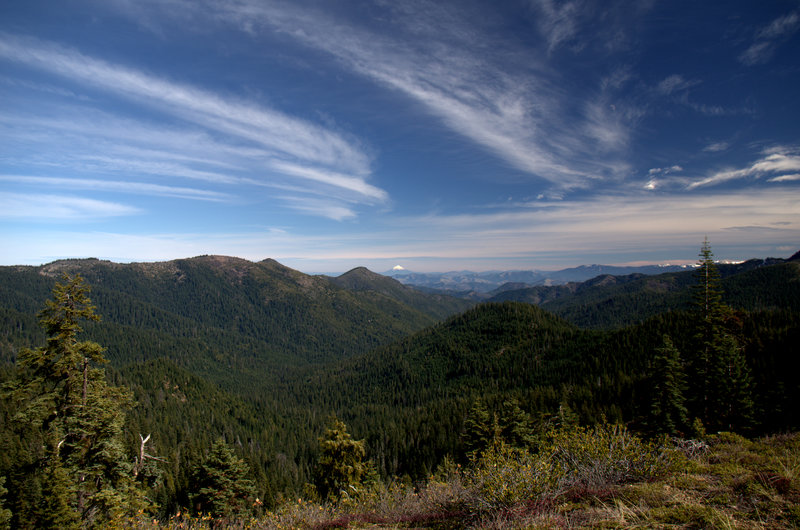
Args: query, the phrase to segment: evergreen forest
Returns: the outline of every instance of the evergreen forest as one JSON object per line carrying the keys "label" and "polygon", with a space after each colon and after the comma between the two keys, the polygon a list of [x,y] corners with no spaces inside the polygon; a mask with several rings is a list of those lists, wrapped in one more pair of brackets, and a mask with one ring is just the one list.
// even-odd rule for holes
{"label": "evergreen forest", "polygon": [[[800,257],[756,259],[735,265],[716,264],[710,244],[704,241],[694,270],[653,275],[603,276],[578,284],[508,290],[483,303],[417,290],[360,267],[338,277],[306,275],[268,259],[259,263],[213,255],[160,263],[119,264],[95,259],[58,261],[38,267],[0,267],[0,528],[177,527],[354,527],[388,523],[375,515],[388,497],[402,500],[406,516],[390,518],[395,527],[520,527],[495,523],[524,505],[527,515],[555,514],[555,499],[614,499],[625,483],[650,483],[670,472],[703,467],[692,459],[711,451],[748,452],[751,463],[775,454],[783,465],[758,479],[771,493],[771,511],[754,504],[771,527],[800,524],[799,428]],[[723,511],[703,508],[686,516],[687,526],[724,526]],[[655,519],[629,518],[628,523],[656,527],[680,516],[666,511]],[[436,508],[413,512],[410,497],[406,492]],[[729,457],[716,456],[703,462],[710,468]],[[352,507],[368,505],[374,521]],[[743,507],[740,496],[724,505]],[[531,526],[557,524],[541,518]],[[732,482],[732,496],[745,494]]]}

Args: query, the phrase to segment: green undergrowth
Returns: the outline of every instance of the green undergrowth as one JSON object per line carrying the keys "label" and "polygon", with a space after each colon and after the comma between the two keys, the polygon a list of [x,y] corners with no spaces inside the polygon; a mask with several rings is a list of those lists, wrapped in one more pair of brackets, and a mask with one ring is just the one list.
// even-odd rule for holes
{"label": "green undergrowth", "polygon": [[671,440],[645,441],[619,426],[604,425],[592,428],[567,428],[550,431],[532,451],[496,445],[464,466],[446,461],[424,484],[413,485],[399,481],[370,483],[343,493],[336,503],[323,503],[297,499],[283,504],[280,508],[246,520],[222,521],[179,515],[168,521],[130,521],[124,526],[142,528],[252,528],[256,529],[407,528],[452,529],[471,528],[502,529],[535,528],[798,528],[800,517],[800,434],[784,434],[753,440],[726,432],[701,440]]}

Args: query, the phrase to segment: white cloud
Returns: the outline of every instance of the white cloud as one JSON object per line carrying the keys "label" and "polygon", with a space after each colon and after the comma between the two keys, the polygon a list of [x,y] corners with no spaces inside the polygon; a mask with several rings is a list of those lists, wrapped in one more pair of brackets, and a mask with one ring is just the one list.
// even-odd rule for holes
{"label": "white cloud", "polygon": [[382,202],[388,199],[388,194],[383,190],[369,184],[358,178],[331,171],[321,170],[297,165],[285,162],[274,162],[269,165],[281,173],[298,177],[354,192],[363,198],[367,198]]}
{"label": "white cloud", "polygon": [[356,213],[350,208],[340,203],[329,200],[295,196],[284,196],[280,198],[292,209],[310,215],[331,219],[337,221],[341,221],[356,217]]}
{"label": "white cloud", "polygon": [[794,12],[777,18],[757,32],[755,42],[739,55],[739,61],[746,65],[751,66],[768,62],[781,42],[792,35],[800,26],[800,15],[796,12]]}
{"label": "white cloud", "polygon": [[651,168],[647,173],[651,175],[656,174],[668,174],[683,171],[683,167],[677,164],[672,166],[660,168]]}
{"label": "white cloud", "polygon": [[741,169],[732,169],[716,172],[707,177],[689,184],[687,189],[692,189],[704,186],[714,185],[733,180],[743,179],[749,177],[759,177],[768,173],[780,173],[800,171],[800,154],[798,154],[796,149],[784,148],[776,148],[779,150],[772,149],[764,153],[763,157],[749,166]]}
{"label": "white cloud", "polygon": [[140,213],[140,209],[122,204],[80,197],[49,194],[28,194],[4,192],[0,192],[0,218],[9,219],[44,220],[90,220],[110,217],[132,215]]}
{"label": "white cloud", "polygon": [[770,42],[763,42],[757,42],[752,45],[739,56],[739,60],[746,65],[750,66],[765,62],[770,58],[773,52],[773,44]]}
{"label": "white cloud", "polygon": [[647,176],[650,177],[648,181],[644,186],[644,189],[652,190],[662,186],[666,182],[674,182],[677,177],[667,177],[667,176],[677,172],[683,172],[683,167],[679,165],[673,165],[673,166],[661,168],[650,168]]}
{"label": "white cloud", "polygon": [[[329,189],[339,186],[350,195],[360,194],[369,201],[386,200],[386,193],[364,181],[370,172],[370,159],[357,142],[333,130],[248,102],[222,98],[213,93],[85,56],[79,52],[29,38],[18,37],[0,33],[0,57],[61,76],[69,80],[121,96],[216,133],[237,140],[237,147],[220,145],[224,156],[246,147],[259,154],[263,162],[274,167],[292,168],[284,174],[284,179],[298,177],[325,182]],[[242,179],[225,173],[174,163],[124,159],[107,156],[93,156],[93,162],[111,169],[182,177],[230,184],[241,183]],[[128,134],[124,129],[118,136]],[[135,129],[142,129],[141,123]]]}
{"label": "white cloud", "polygon": [[565,2],[555,6],[553,0],[534,0],[530,3],[538,9],[537,23],[540,31],[544,36],[548,44],[548,51],[552,52],[563,43],[568,42],[576,36],[579,22],[578,17],[583,10],[579,2],[575,1]]}
{"label": "white cloud", "polygon": [[[570,105],[560,87],[556,70],[547,65],[547,54],[528,48],[515,48],[506,40],[499,42],[482,32],[480,22],[451,6],[422,2],[406,8],[402,4],[388,6],[392,31],[406,31],[408,38],[396,39],[391,32],[364,26],[321,12],[318,8],[287,3],[265,3],[248,0],[232,3],[200,3],[179,1],[170,3],[170,9],[157,9],[161,15],[174,17],[178,11],[193,19],[205,18],[207,24],[226,22],[258,39],[260,33],[268,32],[280,34],[333,57],[349,70],[415,101],[449,128],[493,153],[512,166],[564,188],[581,187],[597,178],[618,177],[627,172],[628,166],[619,160],[620,151],[627,147],[630,124],[636,113],[620,111],[623,104],[611,101],[607,92],[615,88],[598,82],[598,97],[582,106],[580,117],[564,111]],[[546,31],[551,46],[557,46],[571,36],[570,21],[573,8],[543,1],[540,7],[551,14]],[[347,174],[351,172],[337,167],[336,172]]]}
{"label": "white cloud", "polygon": [[[474,251],[483,256],[495,251],[506,253],[511,249],[527,252],[533,249],[547,250],[584,248],[621,247],[640,244],[653,245],[659,242],[697,237],[705,230],[711,232],[745,224],[762,225],[772,221],[794,219],[787,230],[800,230],[800,204],[782,189],[741,193],[719,193],[712,195],[693,195],[677,194],[654,196],[650,194],[625,196],[606,195],[583,201],[565,201],[551,204],[546,208],[535,208],[531,210],[482,215],[440,217],[434,216],[404,222],[427,226],[427,232],[437,241],[470,241]],[[498,248],[498,244],[506,247],[502,252]],[[487,248],[486,253],[480,250],[485,244]]]}
{"label": "white cloud", "polygon": [[205,190],[181,187],[167,186],[148,183],[124,181],[113,181],[89,179],[12,175],[0,175],[0,181],[15,182],[28,185],[43,186],[50,188],[96,190],[126,193],[209,201],[221,201],[230,199],[229,195],[222,193]]}
{"label": "white cloud", "polygon": [[593,52],[612,52],[627,48],[631,42],[631,26],[620,23],[652,8],[652,2],[647,1],[634,3],[614,1],[596,2],[581,0],[529,0],[528,4],[533,8],[536,28],[547,44],[548,54],[564,49],[577,54],[590,47]]}
{"label": "white cloud", "polygon": [[656,90],[663,95],[668,95],[685,90],[698,83],[695,81],[689,81],[679,74],[673,74],[664,79],[657,85]]}
{"label": "white cloud", "polygon": [[703,151],[708,152],[719,152],[727,150],[729,147],[729,143],[722,141],[720,142],[715,142],[710,144],[703,148]]}
{"label": "white cloud", "polygon": [[766,27],[759,31],[758,37],[762,39],[773,39],[782,37],[794,33],[800,25],[800,17],[796,11],[787,15],[778,18],[774,20]]}
{"label": "white cloud", "polygon": [[171,162],[147,160],[142,157],[138,159],[96,155],[85,155],[77,158],[87,164],[83,167],[88,167],[95,171],[100,171],[113,173],[120,172],[138,174],[145,174],[177,177],[204,181],[213,183],[230,184],[253,181],[215,171],[200,170]]}
{"label": "white cloud", "polygon": [[777,177],[775,177],[768,179],[768,182],[783,182],[800,181],[800,173],[796,173],[794,174],[790,174],[784,175]]}

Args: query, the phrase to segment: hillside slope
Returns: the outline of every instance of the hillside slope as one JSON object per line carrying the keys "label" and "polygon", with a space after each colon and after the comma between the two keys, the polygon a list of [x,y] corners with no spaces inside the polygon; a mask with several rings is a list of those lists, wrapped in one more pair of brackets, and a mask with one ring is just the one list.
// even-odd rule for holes
{"label": "hillside slope", "polygon": [[[518,301],[536,304],[581,327],[606,328],[630,325],[667,311],[688,309],[691,304],[691,288],[696,282],[693,272],[687,271],[648,276],[638,274],[623,276],[602,275],[584,282],[548,287],[544,286],[502,291],[493,296],[489,301]],[[772,260],[752,260],[736,265],[719,265],[726,303],[734,308],[749,311],[777,308],[800,309],[800,261],[770,259]]]}
{"label": "hillside slope", "polygon": [[411,287],[407,286],[392,278],[375,273],[363,267],[358,267],[332,279],[333,283],[350,291],[362,293],[376,293],[415,308],[431,316],[440,319],[465,310],[475,304],[463,299],[441,294],[427,294]]}
{"label": "hillside slope", "polygon": [[39,267],[0,267],[0,317],[9,325],[0,344],[2,359],[11,360],[17,347],[30,344],[30,338],[37,336],[35,315],[62,273],[82,274],[92,289],[91,297],[104,321],[86,328],[109,349],[108,358],[118,366],[163,356],[214,379],[231,370],[250,373],[276,367],[330,361],[365,352],[374,347],[391,342],[468,306],[468,302],[429,296],[404,288],[402,292],[355,290],[328,277],[307,275],[268,259],[258,263],[223,256],[206,256],[169,262],[120,264],[92,259],[59,261]]}
{"label": "hillside slope", "polygon": [[[361,436],[366,437],[382,471],[389,475],[407,473],[413,476],[426,473],[444,456],[463,454],[461,439],[465,417],[474,399],[479,398],[496,410],[509,398],[517,399],[523,408],[540,419],[567,405],[584,424],[606,419],[645,427],[651,401],[653,356],[668,333],[680,351],[688,357],[694,349],[692,316],[682,311],[657,316],[637,325],[610,331],[583,330],[540,308],[523,302],[485,303],[393,344],[329,367],[312,369],[303,384],[288,389],[293,402],[324,403],[339,414]],[[800,366],[794,351],[796,341],[800,340],[800,313],[788,311],[766,311],[743,315],[744,344],[753,380],[753,393],[759,408],[759,429],[800,428],[800,415],[791,411],[793,399],[800,399],[800,384],[793,375]]]}

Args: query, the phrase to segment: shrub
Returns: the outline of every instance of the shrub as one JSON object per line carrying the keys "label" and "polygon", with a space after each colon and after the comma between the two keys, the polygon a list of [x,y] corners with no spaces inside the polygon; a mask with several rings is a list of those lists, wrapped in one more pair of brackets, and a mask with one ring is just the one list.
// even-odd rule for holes
{"label": "shrub", "polygon": [[478,511],[510,506],[531,499],[552,489],[554,482],[553,470],[547,458],[540,454],[532,454],[526,450],[512,448],[503,444],[498,444],[485,452],[475,463],[468,473],[467,482],[470,491],[469,508]]}
{"label": "shrub", "polygon": [[575,489],[602,490],[609,487],[635,481],[654,479],[669,470],[675,461],[676,453],[670,448],[643,441],[620,425],[601,425],[591,428],[569,426],[551,430],[536,453],[497,444],[485,452],[473,465],[467,475],[467,485],[471,492],[470,508],[479,511],[507,507],[543,496],[554,496]]}
{"label": "shrub", "polygon": [[576,427],[551,431],[548,435],[546,444],[543,451],[554,467],[554,473],[558,480],[558,486],[561,491],[575,487],[594,488],[656,478],[672,468],[677,457],[672,448],[651,442],[645,442],[631,433],[623,426],[603,424],[590,428]]}

